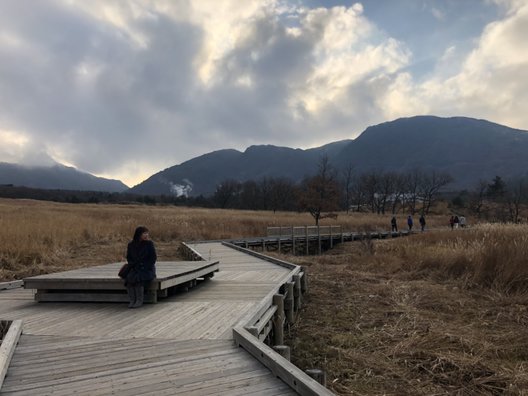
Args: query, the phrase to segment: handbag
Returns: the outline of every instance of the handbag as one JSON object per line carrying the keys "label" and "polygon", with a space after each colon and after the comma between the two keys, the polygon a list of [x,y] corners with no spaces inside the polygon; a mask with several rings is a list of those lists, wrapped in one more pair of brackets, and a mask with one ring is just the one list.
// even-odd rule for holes
{"label": "handbag", "polygon": [[130,266],[128,263],[124,263],[122,267],[120,269],[118,273],[118,276],[123,279],[125,279],[130,271]]}

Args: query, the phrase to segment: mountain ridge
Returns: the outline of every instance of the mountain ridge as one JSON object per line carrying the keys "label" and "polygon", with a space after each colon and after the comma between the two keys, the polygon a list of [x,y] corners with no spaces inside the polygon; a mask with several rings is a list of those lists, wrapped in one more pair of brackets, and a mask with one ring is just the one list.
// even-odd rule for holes
{"label": "mountain ridge", "polygon": [[34,188],[70,190],[86,191],[123,192],[130,188],[118,180],[99,177],[93,175],[58,163],[50,166],[29,166],[4,162],[0,162],[0,184],[11,184],[15,186],[22,186]]}
{"label": "mountain ridge", "polygon": [[211,195],[218,184],[227,179],[240,181],[255,180],[265,177],[287,177],[297,182],[316,171],[319,158],[327,154],[332,165],[339,170],[352,166],[357,173],[380,170],[402,172],[418,169],[426,171],[433,170],[450,173],[454,180],[450,189],[469,189],[481,179],[488,180],[497,175],[507,178],[526,174],[528,167],[528,157],[523,153],[528,152],[528,131],[511,128],[485,120],[466,117],[441,117],[426,115],[400,118],[369,127],[354,139],[348,139],[305,150],[269,145],[250,146],[244,151],[229,149],[230,157],[218,162],[216,157],[221,150],[201,155],[179,165],[175,165],[153,175],[143,182],[131,188],[131,192],[146,194],[163,194],[171,192],[161,185],[187,185],[190,195]]}
{"label": "mountain ridge", "polygon": [[248,146],[244,151],[232,149],[222,149],[203,154],[177,165],[161,170],[130,189],[119,180],[100,178],[60,164],[49,167],[34,167],[0,162],[0,184],[49,189],[124,192],[146,195],[212,195],[219,184],[228,179],[239,181],[258,180],[265,177],[288,178],[296,182],[316,172],[320,158],[325,155],[339,172],[352,167],[356,174],[373,171],[407,172],[416,169],[449,173],[455,180],[447,187],[453,190],[472,189],[480,179],[489,181],[496,176],[507,178],[528,175],[528,131],[512,128],[485,120],[466,117],[440,117],[428,115],[401,118],[368,127],[358,137],[329,143],[322,146],[306,149],[293,148],[268,144]]}

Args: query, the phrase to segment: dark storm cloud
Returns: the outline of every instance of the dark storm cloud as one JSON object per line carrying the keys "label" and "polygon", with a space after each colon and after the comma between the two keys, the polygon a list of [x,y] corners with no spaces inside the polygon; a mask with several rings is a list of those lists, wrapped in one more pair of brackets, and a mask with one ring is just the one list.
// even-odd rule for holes
{"label": "dark storm cloud", "polygon": [[[330,8],[321,3],[319,8],[299,7],[299,2],[290,2],[284,14],[284,2],[248,1],[235,6],[226,0],[193,2],[183,1],[58,1],[3,0],[0,5],[0,144],[0,159],[49,162],[50,157],[73,164],[82,170],[122,178],[130,184],[139,182],[156,171],[210,151],[225,148],[243,149],[252,144],[271,144],[306,147],[355,136],[370,124],[402,116],[431,112],[437,105],[444,109],[475,109],[483,119],[486,109],[501,109],[502,103],[480,103],[487,95],[479,95],[479,103],[471,100],[476,84],[486,80],[484,73],[489,64],[499,77],[509,68],[493,58],[495,53],[513,47],[511,37],[521,37],[522,15],[510,13],[512,21],[486,30],[477,49],[472,54],[444,43],[446,50],[434,50],[442,54],[428,80],[418,84],[413,74],[420,65],[405,42],[407,29],[403,6],[394,22],[383,14],[378,20],[393,24],[381,30],[364,15],[375,15],[379,8],[374,1],[366,0],[367,13],[360,4]],[[449,30],[445,18],[456,17],[456,2],[449,2],[450,9],[432,9],[435,3],[427,1],[419,12],[428,12],[429,19]],[[526,53],[513,48],[500,61]],[[466,55],[467,61],[450,59],[449,54]],[[498,77],[489,80],[491,88],[498,84]],[[437,34],[434,43],[443,42]]]}
{"label": "dark storm cloud", "polygon": [[151,156],[161,152],[165,155],[173,151],[167,149],[167,142],[158,141],[156,129],[171,128],[155,122],[164,112],[177,113],[184,110],[193,85],[192,60],[199,46],[200,30],[188,23],[177,23],[162,15],[135,21],[133,28],[140,32],[148,44],[143,48],[124,32],[112,29],[75,8],[52,2],[13,2],[2,3],[1,24],[16,37],[17,42],[10,46],[0,46],[0,79],[2,90],[0,97],[1,115],[4,128],[24,131],[33,139],[47,146],[60,145],[62,158],[74,163],[80,168],[94,172],[103,172],[117,162],[136,156]]}

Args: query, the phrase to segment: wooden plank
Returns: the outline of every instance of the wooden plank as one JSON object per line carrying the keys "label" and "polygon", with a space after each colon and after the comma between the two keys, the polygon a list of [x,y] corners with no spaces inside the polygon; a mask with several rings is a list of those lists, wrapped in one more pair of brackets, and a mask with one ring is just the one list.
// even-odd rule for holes
{"label": "wooden plank", "polygon": [[[35,295],[35,300],[39,302],[120,302],[124,303],[129,301],[128,295],[125,293],[119,294],[115,293],[93,292],[85,291],[87,292],[74,292],[70,293],[56,292],[44,292],[38,291]],[[145,294],[145,298],[144,302],[149,303],[154,302],[151,296]]]}
{"label": "wooden plank", "polygon": [[273,305],[272,305],[254,325],[257,329],[258,333],[261,333],[265,326],[270,322],[274,315],[277,310],[277,306]]}
{"label": "wooden plank", "polygon": [[334,394],[310,377],[297,367],[268,347],[259,341],[246,330],[240,327],[235,327],[233,331],[235,342],[246,350],[272,371],[272,373],[280,378],[299,394],[305,396],[317,396],[332,395]]}
{"label": "wooden plank", "polygon": [[23,281],[21,280],[14,280],[16,281],[2,282],[0,284],[0,290],[9,290],[11,289],[23,287]]}
{"label": "wooden plank", "polygon": [[22,331],[22,320],[16,320],[11,322],[7,333],[3,339],[0,346],[0,388],[1,390],[9,365],[11,360]]}
{"label": "wooden plank", "polygon": [[206,266],[188,273],[175,276],[169,278],[165,278],[160,280],[158,288],[162,290],[171,287],[175,286],[180,285],[191,280],[193,280],[215,272],[219,271],[219,264],[220,263],[216,262]]}

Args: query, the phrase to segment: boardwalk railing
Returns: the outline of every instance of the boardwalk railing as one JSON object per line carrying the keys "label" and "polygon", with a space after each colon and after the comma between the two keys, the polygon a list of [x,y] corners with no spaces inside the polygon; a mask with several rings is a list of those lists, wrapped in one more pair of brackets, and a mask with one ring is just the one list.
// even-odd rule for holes
{"label": "boardwalk railing", "polygon": [[14,280],[16,281],[4,282],[0,283],[0,290],[6,290],[18,288],[23,287],[23,283],[24,284],[22,280]]}
{"label": "boardwalk railing", "polygon": [[[328,389],[290,362],[290,348],[284,345],[284,325],[293,323],[302,305],[302,296],[307,290],[307,283],[305,273],[301,267],[254,251],[228,242],[222,242],[225,246],[291,270],[277,281],[276,285],[258,304],[254,309],[239,320],[233,329],[233,337],[236,344],[246,350],[269,369],[273,373],[301,395],[313,396],[318,395],[334,395]],[[182,249],[191,248],[186,244],[182,244]]]}
{"label": "boardwalk railing", "polygon": [[334,225],[332,226],[289,226],[271,227],[267,227],[267,237],[299,237],[309,235],[307,236],[330,235],[336,235],[342,233],[342,227],[339,225]]}
{"label": "boardwalk railing", "polygon": [[0,321],[1,326],[2,328],[6,327],[7,331],[2,331],[2,339],[0,347],[0,390],[1,388],[10,362],[21,334],[22,332],[22,320],[16,320],[14,321]]}
{"label": "boardwalk railing", "polygon": [[242,347],[268,368],[275,375],[280,378],[299,394],[312,396],[319,395],[333,395],[333,393],[289,361],[290,357],[290,348],[284,344],[284,325],[293,323],[302,305],[302,296],[307,290],[307,283],[305,274],[302,267],[277,259],[225,242],[224,245],[286,268],[291,269],[260,302],[258,306],[239,321],[233,329],[233,337],[237,345]]}

